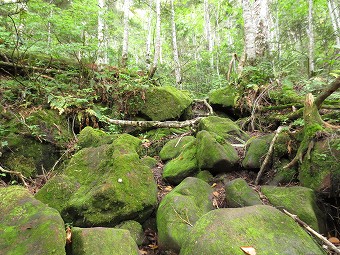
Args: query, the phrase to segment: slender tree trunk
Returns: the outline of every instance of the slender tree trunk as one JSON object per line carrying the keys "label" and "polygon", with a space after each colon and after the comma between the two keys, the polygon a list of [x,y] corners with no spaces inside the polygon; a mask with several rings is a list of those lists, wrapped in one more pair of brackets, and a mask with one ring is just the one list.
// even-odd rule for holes
{"label": "slender tree trunk", "polygon": [[268,6],[268,0],[263,0],[261,1],[257,1],[253,4],[254,6],[254,11],[253,16],[256,23],[256,34],[255,38],[256,54],[256,58],[265,56],[268,51],[269,47],[269,26],[270,14]]}
{"label": "slender tree trunk", "polygon": [[108,65],[107,48],[107,44],[105,36],[105,21],[104,17],[105,13],[105,0],[98,0],[98,8],[99,6],[98,15],[98,48],[97,59],[96,63],[99,69],[102,69],[104,65]]}
{"label": "slender tree trunk", "polygon": [[314,40],[313,21],[313,0],[309,0],[308,19],[308,36],[309,40],[308,51],[308,73],[309,77],[313,76],[314,70],[315,72],[314,61]]}
{"label": "slender tree trunk", "polygon": [[204,0],[204,12],[205,30],[205,34],[208,45],[208,50],[211,56],[210,57],[210,64],[213,69],[214,62],[213,53],[214,42],[211,30],[210,15],[209,8],[209,4],[208,0]]}
{"label": "slender tree trunk", "polygon": [[145,60],[147,65],[147,69],[151,70],[150,69],[151,59],[151,50],[152,32],[152,16],[153,10],[152,12],[153,1],[151,0],[149,2],[150,8],[147,25],[147,32],[148,30],[146,45],[146,58]]}
{"label": "slender tree trunk", "polygon": [[160,0],[155,0],[156,6],[156,31],[155,46],[155,50],[153,63],[149,71],[149,78],[153,78],[157,68],[160,55],[161,43],[161,4]]}
{"label": "slender tree trunk", "polygon": [[175,66],[175,71],[176,83],[179,88],[182,89],[182,82],[181,69],[178,51],[177,42],[176,30],[175,17],[174,0],[171,0],[171,15],[172,33],[172,38],[173,50],[173,54]]}
{"label": "slender tree trunk", "polygon": [[328,0],[327,2],[332,24],[333,28],[335,32],[336,42],[336,43],[340,48],[340,5],[336,6],[336,5],[334,2],[334,0]]}
{"label": "slender tree trunk", "polygon": [[124,0],[124,4],[123,8],[124,14],[124,22],[123,20],[124,28],[123,40],[122,53],[122,67],[127,67],[128,55],[128,51],[129,33],[129,20],[130,4],[130,0]]}
{"label": "slender tree trunk", "polygon": [[243,15],[244,23],[244,33],[245,39],[244,37],[245,45],[245,58],[247,62],[252,63],[256,60],[256,47],[255,43],[256,31],[253,12],[253,4],[249,2],[251,1],[249,0],[242,0]]}

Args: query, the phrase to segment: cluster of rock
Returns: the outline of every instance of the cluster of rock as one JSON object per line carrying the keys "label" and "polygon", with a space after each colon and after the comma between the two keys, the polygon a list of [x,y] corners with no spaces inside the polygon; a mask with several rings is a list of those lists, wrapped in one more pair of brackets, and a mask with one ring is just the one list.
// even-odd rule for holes
{"label": "cluster of rock", "polygon": [[[262,186],[261,190],[272,206],[264,205],[258,194],[242,179],[229,180],[224,178],[226,202],[229,208],[217,208],[213,206],[214,194],[210,181],[213,175],[244,169],[259,170],[261,161],[268,150],[272,135],[251,138],[230,119],[212,116],[201,119],[196,136],[185,136],[169,141],[160,152],[160,157],[165,163],[162,178],[176,187],[158,203],[157,196],[157,186],[152,170],[156,163],[155,158],[143,157],[141,149],[141,140],[128,134],[109,135],[102,131],[88,127],[82,130],[78,137],[78,151],[72,157],[63,171],[52,177],[33,197],[24,187],[12,186],[0,189],[0,250],[6,254],[62,254],[85,255],[108,254],[136,255],[140,253],[138,246],[147,242],[142,229],[153,228],[157,230],[159,248],[182,255],[244,254],[241,247],[253,247],[258,254],[327,254],[319,244],[290,218],[277,208],[283,208],[294,214],[318,231],[324,231],[324,219],[316,203],[315,191],[321,191],[326,179],[334,181],[340,174],[334,175],[338,169],[333,166],[337,160],[339,139],[330,141],[319,141],[312,152],[310,160],[299,168],[298,177],[305,187],[288,187]],[[275,146],[273,156],[273,163],[278,175],[272,180],[274,184],[292,180],[297,170],[285,171],[281,168],[291,156],[287,145],[291,139],[288,134],[283,132],[279,137]],[[186,95],[164,100],[162,107],[169,101],[176,101],[178,112],[172,116],[158,116],[165,111],[142,110],[153,120],[175,119],[182,115],[190,103]],[[70,244],[66,245],[65,224],[71,226],[72,236]],[[246,148],[244,158],[235,148]],[[317,159],[320,152],[327,158],[321,162]],[[166,93],[180,93],[167,89]],[[156,99],[151,104],[160,103]],[[331,157],[326,151],[331,150]],[[321,167],[315,172],[314,167]]]}

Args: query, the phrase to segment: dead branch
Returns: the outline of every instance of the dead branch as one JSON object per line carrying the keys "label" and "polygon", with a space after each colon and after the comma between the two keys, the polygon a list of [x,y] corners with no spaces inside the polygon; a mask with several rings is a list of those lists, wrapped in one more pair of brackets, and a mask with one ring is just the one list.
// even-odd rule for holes
{"label": "dead branch", "polygon": [[11,174],[17,176],[21,181],[26,188],[30,188],[29,187],[25,180],[25,176],[23,176],[23,174],[21,172],[8,170],[4,169],[1,165],[0,168],[0,170],[1,172]]}
{"label": "dead branch", "polygon": [[321,106],[324,100],[334,92],[338,89],[340,88],[340,76],[339,76],[320,93],[315,100],[315,102],[314,102],[318,110]]}
{"label": "dead branch", "polygon": [[300,219],[299,218],[297,215],[292,214],[286,210],[284,209],[283,208],[283,212],[295,220],[299,225],[303,227],[312,235],[320,240],[331,250],[337,254],[340,254],[340,250],[333,244],[329,241],[323,236],[316,231],[314,230],[308,225]]}
{"label": "dead branch", "polygon": [[128,126],[145,127],[168,128],[181,128],[189,126],[193,126],[197,124],[202,118],[203,117],[198,117],[194,119],[190,120],[182,121],[163,121],[165,122],[159,121],[133,121],[125,120],[111,119],[107,117],[103,120],[112,124],[124,126]]}
{"label": "dead branch", "polygon": [[265,158],[262,164],[261,163],[260,171],[259,171],[255,181],[255,185],[259,185],[258,184],[262,175],[267,168],[268,165],[272,156],[274,149],[274,145],[277,138],[280,133],[283,129],[283,127],[281,126],[279,126],[276,131],[274,136],[270,144],[270,146]]}

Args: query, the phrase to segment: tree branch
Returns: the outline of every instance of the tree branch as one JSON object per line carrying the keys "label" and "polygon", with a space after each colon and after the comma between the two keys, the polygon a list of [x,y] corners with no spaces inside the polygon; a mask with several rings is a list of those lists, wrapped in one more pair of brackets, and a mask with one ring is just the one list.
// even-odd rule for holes
{"label": "tree branch", "polygon": [[340,76],[339,76],[321,92],[322,93],[318,95],[314,102],[318,110],[321,106],[324,100],[334,92],[338,89],[339,89],[340,85]]}

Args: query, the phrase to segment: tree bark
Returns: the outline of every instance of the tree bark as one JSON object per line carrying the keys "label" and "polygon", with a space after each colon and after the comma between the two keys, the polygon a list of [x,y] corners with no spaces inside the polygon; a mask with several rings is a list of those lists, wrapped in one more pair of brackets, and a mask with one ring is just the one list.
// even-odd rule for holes
{"label": "tree bark", "polygon": [[129,33],[129,20],[130,4],[130,0],[125,0],[124,3],[123,9],[124,13],[124,22],[123,20],[124,28],[123,38],[122,53],[122,67],[127,67],[128,55],[128,51]]}
{"label": "tree bark", "polygon": [[160,55],[161,45],[161,4],[160,0],[155,0],[156,6],[156,30],[155,49],[154,58],[153,63],[149,71],[149,77],[150,79],[153,78],[157,68]]}
{"label": "tree bark", "polygon": [[151,65],[151,49],[152,31],[152,16],[153,10],[152,12],[153,1],[151,0],[149,0],[150,9],[148,18],[147,29],[148,31],[146,43],[146,56],[145,58],[147,69],[151,70],[150,69]]}
{"label": "tree bark", "polygon": [[211,30],[210,13],[209,8],[209,4],[208,0],[204,0],[204,8],[205,34],[208,45],[208,50],[210,54],[210,65],[212,69],[214,64],[213,52],[214,42]]}
{"label": "tree bark", "polygon": [[312,77],[315,71],[314,60],[314,40],[313,21],[313,0],[309,0],[308,15],[308,28],[307,32],[309,40],[308,51],[308,76],[311,77]]}
{"label": "tree bark", "polygon": [[340,85],[340,76],[339,76],[318,95],[315,101],[315,106],[316,104],[317,109],[320,109],[322,104],[327,97],[329,96],[338,89],[339,89]]}
{"label": "tree bark", "polygon": [[242,0],[243,15],[244,23],[244,31],[245,51],[245,57],[249,63],[253,63],[256,59],[256,49],[255,42],[256,32],[254,19],[253,10],[253,4],[248,0]]}
{"label": "tree bark", "polygon": [[105,21],[104,17],[105,13],[105,0],[98,0],[98,8],[99,6],[98,15],[98,32],[97,30],[98,36],[97,34],[98,42],[98,48],[97,59],[96,63],[99,69],[102,69],[104,65],[107,65],[108,63],[107,48],[107,44],[105,36]]}
{"label": "tree bark", "polygon": [[176,83],[179,88],[182,89],[182,82],[181,69],[179,57],[178,52],[177,41],[176,28],[175,17],[174,0],[171,0],[171,15],[172,33],[172,38],[173,50],[173,54],[175,66],[175,71]]}
{"label": "tree bark", "polygon": [[336,9],[336,3],[335,5],[334,0],[328,0],[327,2],[330,15],[333,28],[335,32],[336,40],[336,45],[340,47],[340,12],[339,5]]}

